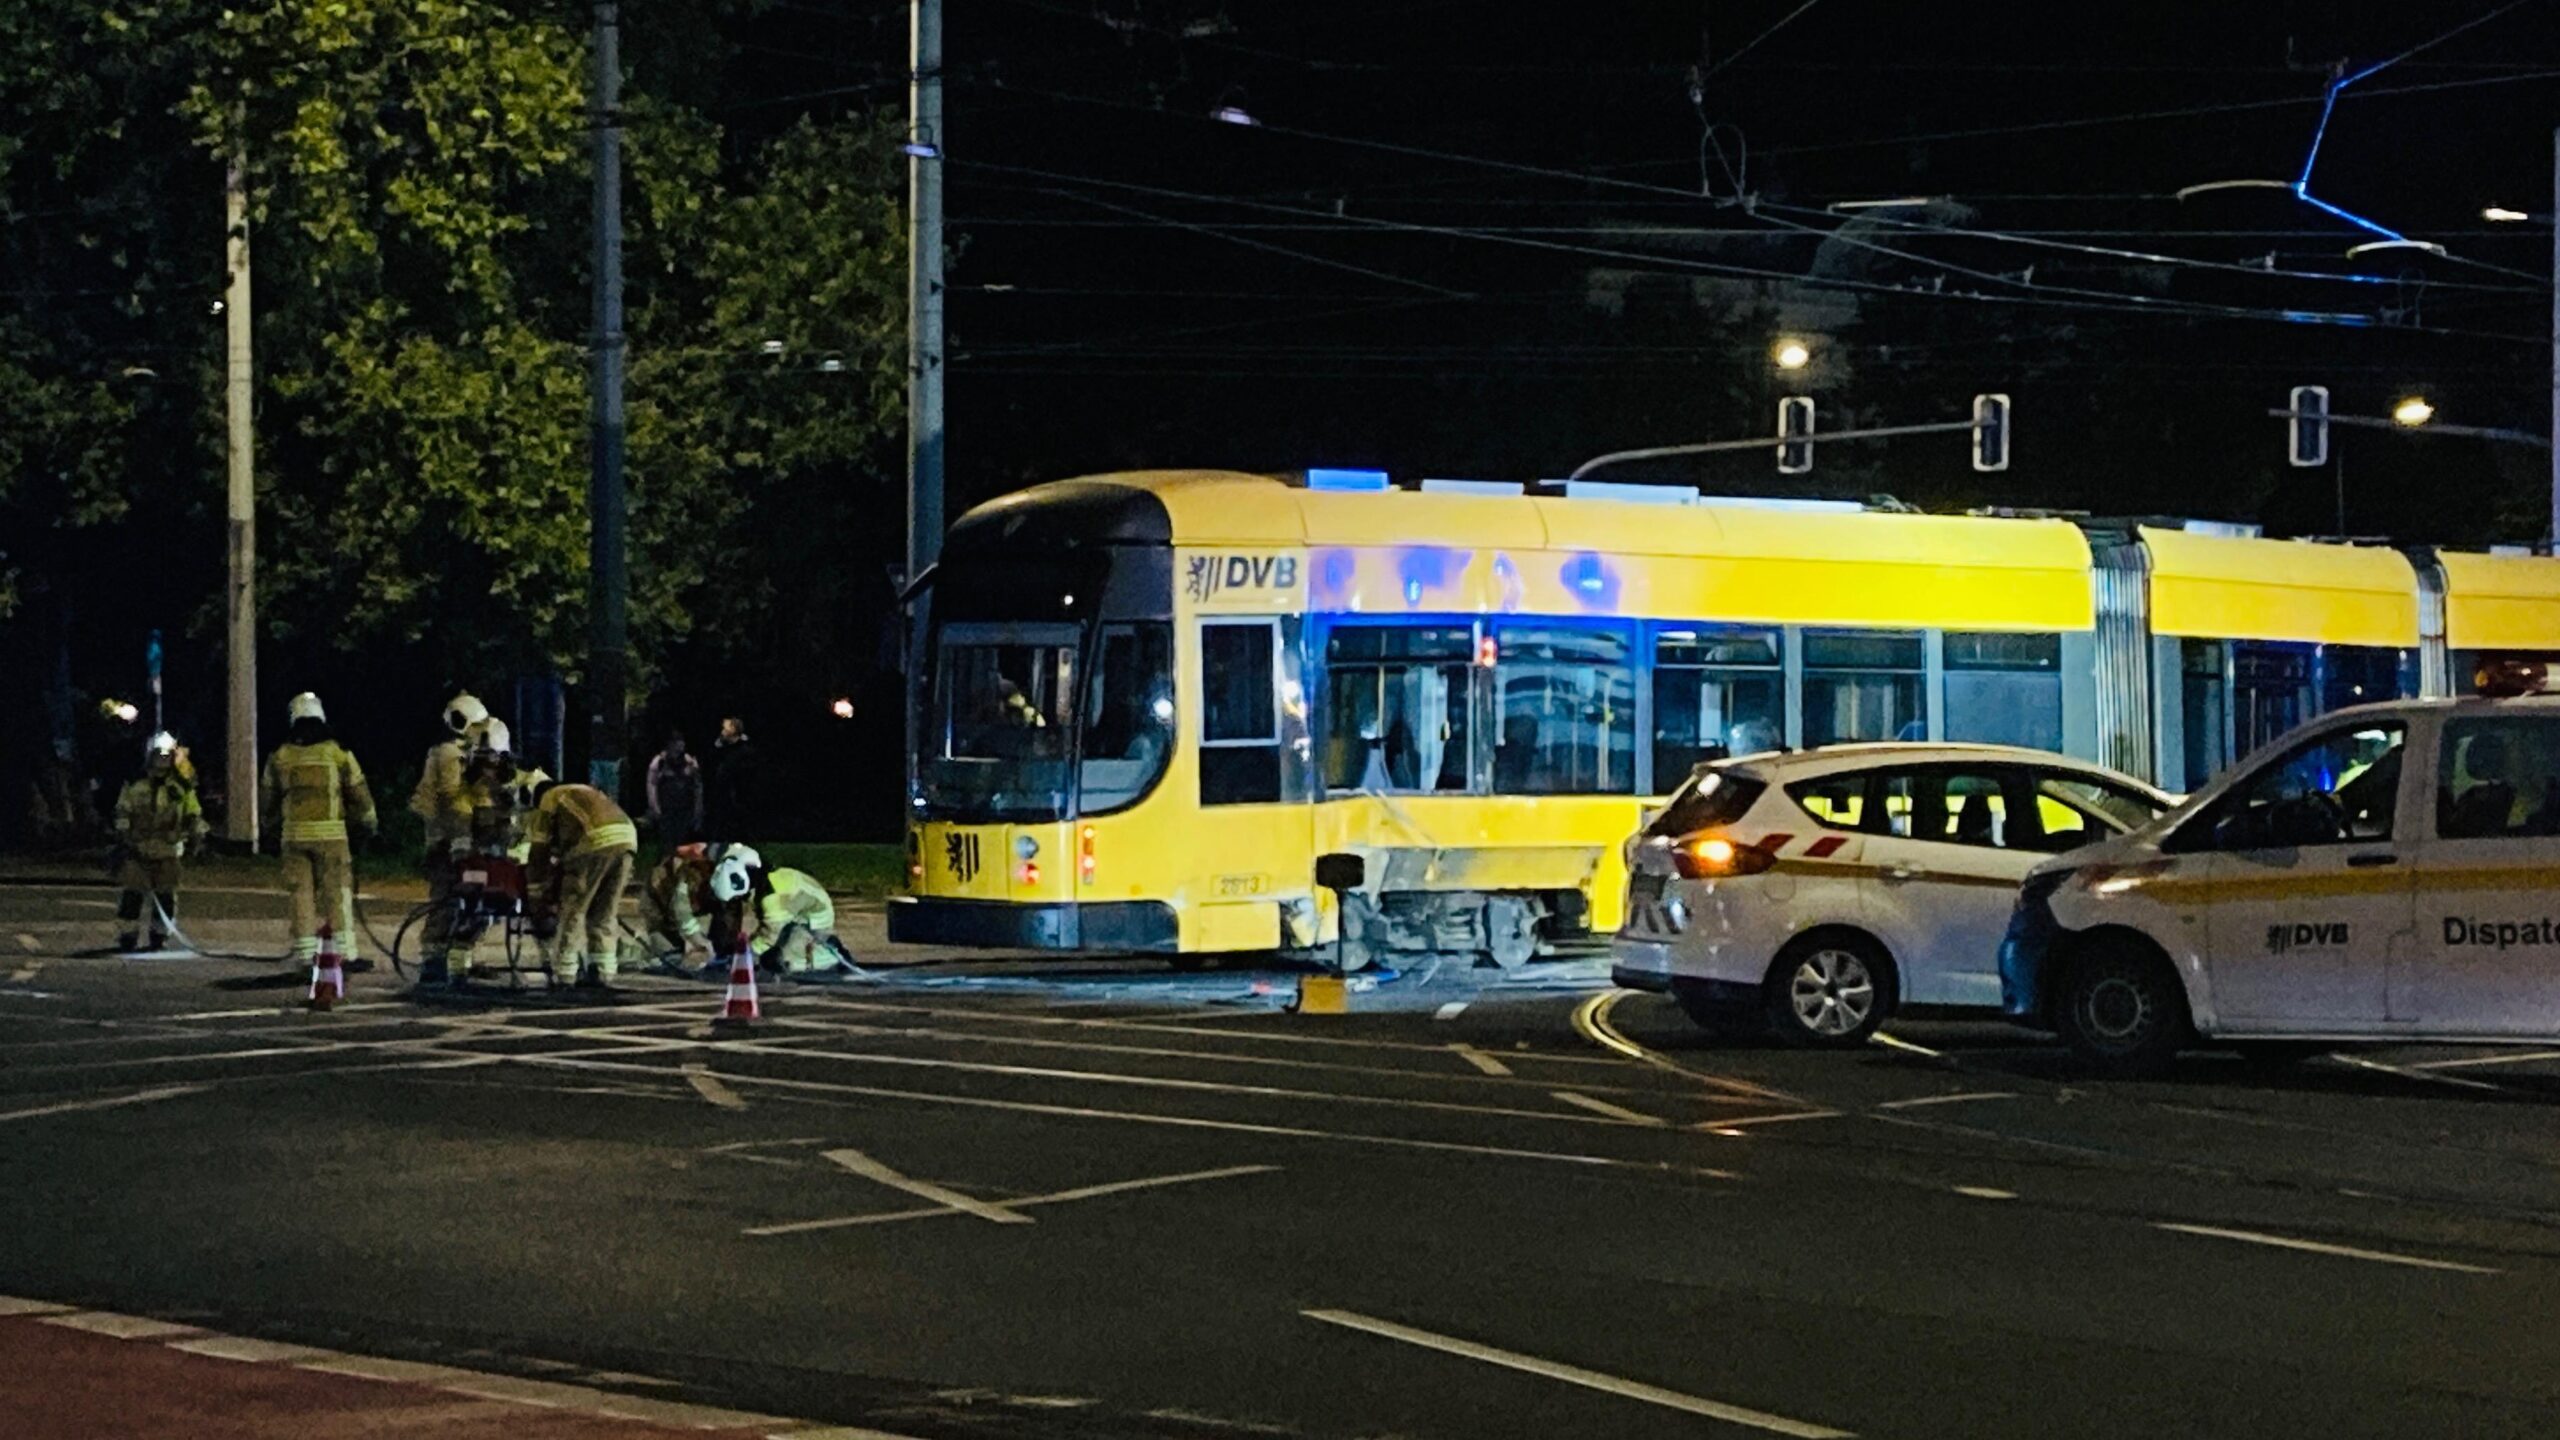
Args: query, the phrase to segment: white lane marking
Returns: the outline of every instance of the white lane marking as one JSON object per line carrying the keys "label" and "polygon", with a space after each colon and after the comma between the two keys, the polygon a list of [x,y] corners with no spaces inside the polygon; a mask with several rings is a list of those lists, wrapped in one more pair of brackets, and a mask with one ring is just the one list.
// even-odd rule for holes
{"label": "white lane marking", "polygon": [[67,1305],[18,1297],[0,1296],[0,1317],[23,1316],[63,1313],[75,1308]]}
{"label": "white lane marking", "polygon": [[1600,1115],[1626,1122],[1652,1126],[1661,1126],[1667,1123],[1658,1117],[1645,1114],[1587,1095],[1565,1090],[1549,1091],[1555,1099]]}
{"label": "white lane marking", "polygon": [[2354,1067],[2426,1082],[2497,1093],[2508,1093],[2504,1087],[2488,1082],[2380,1062],[2363,1057],[2332,1052],[2324,1058]]}
{"label": "white lane marking", "polygon": [[39,1323],[64,1327],[126,1340],[162,1338],[199,1333],[200,1326],[104,1311],[78,1311],[39,1317]]}
{"label": "white lane marking", "polygon": [[1952,1186],[1953,1193],[1970,1198],[1989,1200],[2013,1200],[2018,1198],[2016,1192],[1990,1187],[1974,1186]]}
{"label": "white lane marking", "polygon": [[1018,1065],[871,1052],[806,1049],[777,1041],[740,1040],[711,1043],[701,1048],[722,1052],[821,1061],[847,1066],[879,1066],[932,1069],[1043,1080],[1060,1080],[1126,1087],[1259,1097],[1293,1102],[1318,1101],[1350,1105],[1534,1119],[1573,1124],[1594,1124],[1582,1117],[1544,1110],[1405,1098],[1396,1096],[1047,1066]]}
{"label": "white lane marking", "polygon": [[155,1102],[198,1092],[209,1087],[189,1084],[166,1086],[114,1097],[70,1101],[0,1113],[0,1121],[26,1119],[65,1113],[111,1108]]}
{"label": "white lane marking", "polygon": [[700,1064],[687,1064],[681,1068],[684,1077],[694,1090],[706,1100],[718,1107],[733,1110],[744,1110],[747,1102],[718,1077],[710,1073],[707,1066]]}
{"label": "white lane marking", "polygon": [[2246,1230],[2155,1221],[2154,1228],[2174,1232],[2415,1268],[2484,1275],[2503,1273],[2495,1269],[2390,1252],[2358,1248]]}
{"label": "white lane marking", "polygon": [[[1075,1029],[1118,1029],[1144,1032],[1213,1037],[1263,1044],[1345,1048],[1414,1053],[1441,1053],[1442,1044],[1411,1041],[1394,1041],[1315,1034],[1291,1031],[1249,1030],[1166,1024],[1151,1020],[1124,1018],[1072,1018],[1042,1013],[989,1010],[958,1010],[921,1005],[868,1002],[834,997],[801,995],[794,998],[795,1011],[912,1015],[977,1022]],[[1615,1063],[1606,1057],[1559,1052],[1540,1052],[1536,1058],[1545,1062],[1605,1066]]]}
{"label": "white lane marking", "polygon": [[330,1352],[317,1347],[238,1336],[213,1335],[196,1338],[169,1341],[169,1348],[209,1357],[244,1363],[292,1362],[326,1357]]}
{"label": "white lane marking", "polygon": [[1991,1092],[1985,1091],[1926,1096],[1878,1103],[1874,1108],[1880,1110],[1912,1108],[2014,1097],[2014,1092]]}
{"label": "white lane marking", "polygon": [[31,953],[39,951],[41,947],[40,942],[34,934],[27,932],[17,932],[14,936],[16,943],[23,949]]}
{"label": "white lane marking", "polygon": [[14,984],[27,984],[33,982],[43,967],[41,962],[30,962],[18,968],[9,974],[8,981]]}
{"label": "white lane marking", "polygon": [[1871,1043],[1919,1055],[1928,1058],[1944,1058],[1940,1051],[1908,1041],[1880,1030],[1870,1036]]}
{"label": "white lane marking", "polygon": [[825,1158],[853,1174],[993,1223],[1006,1224],[1032,1224],[1033,1220],[1001,1205],[981,1200],[930,1182],[906,1176],[858,1150],[840,1149],[823,1152]]}
{"label": "white lane marking", "polygon": [[1707,1121],[1691,1127],[1713,1133],[1727,1133],[1744,1127],[1838,1117],[1842,1112],[1826,1109],[1814,1109]]}
{"label": "white lane marking", "polygon": [[[814,1094],[913,1101],[928,1104],[1069,1118],[1112,1120],[1172,1127],[1295,1139],[1326,1140],[1386,1147],[1675,1174],[1722,1180],[1740,1179],[1738,1173],[1718,1168],[1570,1152],[1556,1152],[1165,1114],[1005,1100],[988,1097],[731,1073],[722,1076],[731,1082]],[[551,1055],[485,1057],[529,1066],[664,1075],[663,1068],[633,1063]]]}
{"label": "white lane marking", "polygon": [[1729,1423],[1808,1440],[1847,1440],[1855,1433],[1675,1391],[1575,1366],[1443,1335],[1342,1310],[1312,1309],[1301,1312],[1307,1318],[1462,1357]]}
{"label": "white lane marking", "polygon": [[2421,1071],[2506,1065],[2556,1059],[2560,1059],[2560,1050],[2542,1050],[2525,1052],[2412,1063],[2407,1068]]}
{"label": "white lane marking", "polygon": [[1453,1052],[1486,1075],[1505,1077],[1513,1075],[1511,1068],[1500,1060],[1468,1044],[1456,1043],[1447,1047]]}
{"label": "white lane marking", "polygon": [[1435,1021],[1446,1021],[1451,1020],[1468,1009],[1469,1001],[1452,1001],[1443,1004],[1435,1010],[1433,1017]]}
{"label": "white lane marking", "polygon": [[[1093,1185],[1004,1202],[1008,1210],[1063,1203],[1138,1190],[1277,1171],[1277,1165],[1253,1164]],[[946,1205],[925,1208],[847,1216],[746,1228],[741,1234],[762,1237],[934,1217],[962,1212]]]}

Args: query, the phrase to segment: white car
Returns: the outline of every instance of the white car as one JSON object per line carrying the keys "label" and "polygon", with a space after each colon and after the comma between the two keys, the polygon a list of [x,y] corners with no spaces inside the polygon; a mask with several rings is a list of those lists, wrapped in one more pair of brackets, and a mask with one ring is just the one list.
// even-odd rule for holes
{"label": "white car", "polygon": [[2560,1039],[2560,697],[2405,701],[2341,711],[2300,727],[2233,769],[2174,814],[2081,854],[2040,867],[2023,888],[2001,955],[2005,1013],[2015,1022],[2059,1032],[2085,1058],[2110,1071],[2149,1071],[2194,1039],[2272,1045],[2345,1039],[2499,1041]]}
{"label": "white car", "polygon": [[1623,987],[1668,993],[1709,1029],[1764,1019],[1783,1037],[1819,1045],[1858,1044],[1901,1005],[1996,1008],[2002,1000],[1997,958],[2019,885],[2039,861],[2141,826],[2173,805],[2172,797],[2104,767],[2034,750],[1984,745],[1889,743],[1746,756],[1701,765],[1629,848],[1628,917],[1613,942],[1613,979]]}

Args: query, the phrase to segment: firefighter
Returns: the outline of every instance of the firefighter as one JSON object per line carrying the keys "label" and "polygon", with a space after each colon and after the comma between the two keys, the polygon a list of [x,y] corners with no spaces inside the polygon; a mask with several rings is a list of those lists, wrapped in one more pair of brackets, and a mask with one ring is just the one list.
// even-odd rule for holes
{"label": "firefighter", "polygon": [[306,965],[318,954],[321,924],[329,924],[341,955],[352,961],[358,953],[349,829],[369,835],[376,826],[376,807],[357,759],[333,739],[319,697],[306,691],[289,701],[287,742],[269,756],[262,779],[266,813],[278,817],[283,876],[290,902],[291,962]]}
{"label": "firefighter", "polygon": [[147,748],[145,774],[124,786],[114,808],[114,826],[120,858],[119,949],[126,952],[154,949],[173,936],[183,856],[208,830],[194,785],[182,769],[183,754],[175,738],[165,731],[152,735]]}
{"label": "firefighter", "polygon": [[555,784],[537,770],[526,772],[518,793],[534,796],[525,828],[530,847],[528,886],[551,891],[556,897],[556,929],[548,957],[553,987],[609,988],[618,974],[618,903],[630,879],[639,838],[631,817],[602,790],[585,784]]}
{"label": "firefighter", "polygon": [[443,971],[450,942],[450,915],[440,904],[452,895],[460,858],[469,851],[474,797],[464,778],[468,753],[465,737],[474,726],[490,719],[485,704],[466,691],[457,693],[443,710],[442,720],[448,734],[426,752],[421,777],[410,801],[410,810],[423,821],[422,870],[429,902],[439,907],[430,911],[423,938],[423,962],[429,972]]}
{"label": "firefighter", "polygon": [[787,868],[767,869],[752,847],[730,846],[712,872],[711,892],[730,909],[739,939],[761,946],[757,966],[803,982],[828,983],[850,979],[859,973],[833,932],[834,905],[821,884],[804,872]]}
{"label": "firefighter", "polygon": [[653,866],[645,882],[643,899],[652,939],[665,943],[673,952],[672,964],[680,970],[696,947],[708,945],[707,922],[714,907],[708,884],[714,864],[713,848],[700,842],[676,847]]}

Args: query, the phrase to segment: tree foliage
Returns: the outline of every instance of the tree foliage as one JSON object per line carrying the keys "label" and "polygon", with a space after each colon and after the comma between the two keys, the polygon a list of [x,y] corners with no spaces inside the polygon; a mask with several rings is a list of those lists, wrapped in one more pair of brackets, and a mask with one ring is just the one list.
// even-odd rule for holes
{"label": "tree foliage", "polygon": [[[235,150],[248,155],[256,285],[262,605],[272,636],[292,650],[414,648],[446,675],[499,675],[550,666],[575,676],[586,643],[591,264],[590,56],[582,8],[518,0],[27,0],[0,10],[0,213],[19,290],[0,309],[0,520],[12,550],[47,527],[107,526],[146,504],[157,522],[220,517],[220,174]],[[704,615],[747,634],[761,599],[757,527],[773,520],[763,497],[864,469],[894,434],[903,312],[892,133],[860,118],[745,143],[635,74],[624,91],[632,628],[643,672]],[[720,0],[631,17],[696,36]],[[0,556],[0,614],[9,603],[12,558]]]}

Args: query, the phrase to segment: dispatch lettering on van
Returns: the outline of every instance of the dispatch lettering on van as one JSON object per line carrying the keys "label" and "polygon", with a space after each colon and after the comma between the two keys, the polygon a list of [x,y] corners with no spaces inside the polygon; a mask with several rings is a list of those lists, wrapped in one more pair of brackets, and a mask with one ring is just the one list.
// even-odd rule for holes
{"label": "dispatch lettering on van", "polygon": [[2443,918],[2443,944],[2453,948],[2484,948],[2502,951],[2514,947],[2560,945],[2560,919],[2548,918],[2518,921],[2487,921],[2448,916]]}

